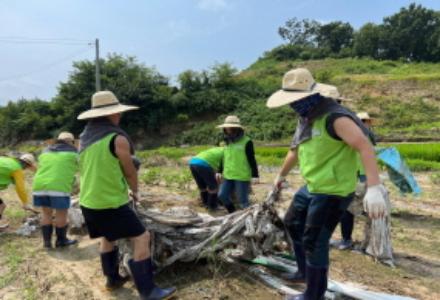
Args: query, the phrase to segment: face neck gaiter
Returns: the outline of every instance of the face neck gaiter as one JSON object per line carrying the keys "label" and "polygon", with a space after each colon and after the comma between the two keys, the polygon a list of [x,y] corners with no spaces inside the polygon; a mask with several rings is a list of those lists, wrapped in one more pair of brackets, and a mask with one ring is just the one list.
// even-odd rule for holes
{"label": "face neck gaiter", "polygon": [[322,98],[323,97],[319,94],[314,94],[298,101],[296,101],[290,104],[290,107],[303,118],[307,117],[312,110],[318,105]]}

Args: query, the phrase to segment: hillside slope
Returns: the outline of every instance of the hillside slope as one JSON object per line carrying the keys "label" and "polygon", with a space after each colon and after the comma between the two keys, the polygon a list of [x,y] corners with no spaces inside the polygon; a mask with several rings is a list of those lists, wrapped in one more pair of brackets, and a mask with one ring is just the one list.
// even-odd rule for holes
{"label": "hillside slope", "polygon": [[[265,107],[265,101],[270,94],[280,88],[283,74],[290,69],[298,67],[305,67],[311,70],[317,81],[336,85],[343,96],[351,100],[343,104],[356,111],[368,111],[377,121],[374,130],[383,141],[418,141],[439,140],[440,126],[440,65],[431,63],[408,63],[397,61],[379,61],[368,59],[332,59],[301,61],[279,61],[267,55],[260,59],[248,68],[237,75],[236,80],[243,81],[258,89],[258,97],[243,99],[232,113],[239,115],[250,133],[256,140],[267,142],[287,141],[294,130],[295,124],[295,117],[289,108],[285,108],[270,110]],[[184,143],[193,143],[210,142],[218,136],[213,126],[225,116],[222,115],[213,122],[193,123],[190,130],[184,131],[178,140]]]}

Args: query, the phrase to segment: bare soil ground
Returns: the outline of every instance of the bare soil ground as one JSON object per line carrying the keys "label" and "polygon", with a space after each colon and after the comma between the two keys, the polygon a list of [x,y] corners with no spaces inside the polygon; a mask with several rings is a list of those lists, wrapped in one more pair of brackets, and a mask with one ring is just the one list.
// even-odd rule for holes
{"label": "bare soil ground", "polygon": [[[393,244],[396,256],[396,268],[393,269],[376,262],[370,257],[351,251],[332,250],[331,256],[332,263],[330,273],[332,279],[357,283],[374,290],[411,296],[418,299],[440,299],[440,205],[438,198],[440,187],[430,182],[430,173],[421,173],[416,176],[425,192],[421,197],[401,196],[390,184],[393,206],[392,224]],[[6,216],[10,223],[10,227],[0,234],[0,299],[138,299],[132,283],[127,284],[124,288],[112,293],[103,290],[104,279],[101,273],[97,240],[90,240],[87,236],[74,236],[81,241],[78,246],[68,249],[46,251],[42,249],[39,231],[28,238],[13,234],[27,215],[20,210],[12,189],[2,195],[9,206]],[[179,263],[165,270],[157,276],[157,283],[164,286],[173,285],[178,287],[177,299],[258,299],[284,299],[281,295],[270,289],[245,272],[242,266],[225,265],[214,257],[212,259],[186,264]],[[199,204],[194,185],[187,191],[163,185],[143,186],[143,205],[163,208],[186,205],[196,210],[203,211]],[[254,186],[253,201],[263,201],[274,175],[270,170],[264,170],[260,184]],[[291,187],[284,192],[280,206],[286,207],[290,204],[292,193],[303,183],[298,175],[291,175],[289,179]],[[355,237],[358,241],[361,237],[362,225],[358,220],[355,230]],[[336,238],[339,234],[339,228],[335,233]],[[301,285],[293,288],[302,289]]]}

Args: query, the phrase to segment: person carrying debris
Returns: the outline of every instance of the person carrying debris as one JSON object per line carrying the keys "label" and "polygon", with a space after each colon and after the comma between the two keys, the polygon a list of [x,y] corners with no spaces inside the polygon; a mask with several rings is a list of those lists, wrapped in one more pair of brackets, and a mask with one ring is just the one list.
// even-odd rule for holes
{"label": "person carrying debris", "polygon": [[251,180],[258,182],[259,175],[257,163],[255,157],[253,142],[249,137],[245,135],[243,126],[240,123],[238,116],[227,116],[223,124],[216,127],[222,128],[224,133],[225,144],[223,163],[223,181],[220,188],[219,197],[230,214],[235,211],[235,207],[231,199],[231,195],[234,189],[243,209],[249,206],[249,198],[250,184]]}
{"label": "person carrying debris", "polygon": [[290,70],[284,75],[281,90],[273,94],[267,101],[267,107],[272,108],[288,105],[300,116],[291,147],[280,171],[274,181],[275,188],[280,189],[288,173],[297,162],[307,184],[298,190],[284,218],[285,227],[292,240],[298,267],[298,272],[289,277],[294,281],[306,281],[307,287],[303,294],[286,298],[297,300],[301,299],[314,300],[323,299],[327,286],[329,262],[329,240],[342,215],[352,201],[357,181],[357,158],[358,152],[365,168],[368,186],[364,202],[367,212],[371,218],[381,218],[386,214],[385,187],[380,183],[374,150],[367,136],[369,132],[354,113],[341,106],[334,100],[340,97],[336,87],[324,84],[316,83],[309,70],[302,68]]}
{"label": "person carrying debris", "polygon": [[72,191],[78,166],[78,156],[73,134],[66,132],[62,132],[58,136],[54,144],[46,148],[38,158],[38,163],[39,167],[33,181],[33,206],[42,208],[41,221],[41,225],[44,247],[48,249],[52,248],[53,219],[52,221],[53,211],[55,209],[55,230],[57,238],[55,244],[56,248],[64,247],[76,244],[77,240],[71,240],[67,238],[67,213],[70,206],[71,196]]}
{"label": "person carrying debris", "polygon": [[[28,169],[34,171],[36,170],[35,158],[32,154],[26,153],[17,158],[2,156],[0,156],[0,190],[4,190],[11,184],[15,185],[16,192],[21,202],[23,209],[33,211],[33,209],[28,205],[29,201],[27,191],[26,191],[24,170]],[[0,219],[2,219],[3,213],[6,208],[6,205],[0,197]],[[5,224],[1,227],[6,227],[9,225]]]}
{"label": "person carrying debris", "polygon": [[129,206],[129,187],[134,201],[139,201],[137,172],[132,157],[134,153],[134,146],[126,132],[119,127],[120,120],[123,112],[134,110],[139,107],[121,104],[114,94],[108,90],[95,93],[92,97],[92,108],[78,115],[78,120],[89,120],[80,137],[79,167],[80,171],[80,204],[91,239],[101,237],[100,252],[102,270],[107,279],[106,288],[110,290],[121,287],[129,278],[119,275],[119,251],[115,244],[118,239],[129,238],[133,241],[134,247],[133,259],[129,260],[129,266],[132,276],[141,299],[164,299],[169,297],[175,292],[175,288],[161,289],[154,284],[153,277],[153,265],[150,250],[150,235],[135,213]]}
{"label": "person carrying debris", "polygon": [[189,162],[189,167],[193,177],[198,187],[203,205],[211,210],[217,209],[218,200],[217,196],[218,190],[218,183],[216,177],[216,173],[221,169],[224,153],[224,147],[215,147],[201,152],[194,157]]}
{"label": "person carrying debris", "polygon": [[[352,235],[354,226],[354,219],[356,215],[359,215],[363,213],[362,199],[365,195],[366,189],[366,177],[364,168],[361,160],[359,156],[358,160],[358,164],[359,168],[358,173],[358,180],[359,180],[353,202],[351,204],[341,217],[340,226],[342,239],[338,241],[332,241],[331,246],[339,249],[340,250],[347,250],[353,247]],[[356,115],[362,122],[369,131],[369,138],[373,145],[376,145],[375,137],[371,129],[373,120],[367,112],[361,112]]]}

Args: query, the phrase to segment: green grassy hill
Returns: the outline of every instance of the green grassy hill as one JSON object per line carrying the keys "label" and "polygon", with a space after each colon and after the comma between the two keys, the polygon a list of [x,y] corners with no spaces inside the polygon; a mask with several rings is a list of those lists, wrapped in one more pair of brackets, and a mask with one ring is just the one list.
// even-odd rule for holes
{"label": "green grassy hill", "polygon": [[[426,63],[409,63],[397,61],[379,61],[368,59],[332,59],[301,61],[278,61],[267,54],[247,69],[238,74],[235,79],[246,83],[254,88],[258,96],[243,99],[238,105],[234,112],[241,117],[249,132],[255,139],[265,143],[272,142],[287,142],[294,129],[296,123],[294,114],[287,108],[269,110],[265,106],[265,101],[270,94],[280,88],[282,75],[288,70],[298,67],[305,67],[311,70],[317,81],[336,85],[344,97],[352,100],[344,104],[356,111],[367,111],[378,120],[374,130],[383,141],[427,141],[440,140],[440,64]],[[219,122],[225,116],[220,116],[216,121],[192,124],[192,129],[183,132],[177,141],[181,143],[196,143],[210,142],[217,138],[213,126]]]}

